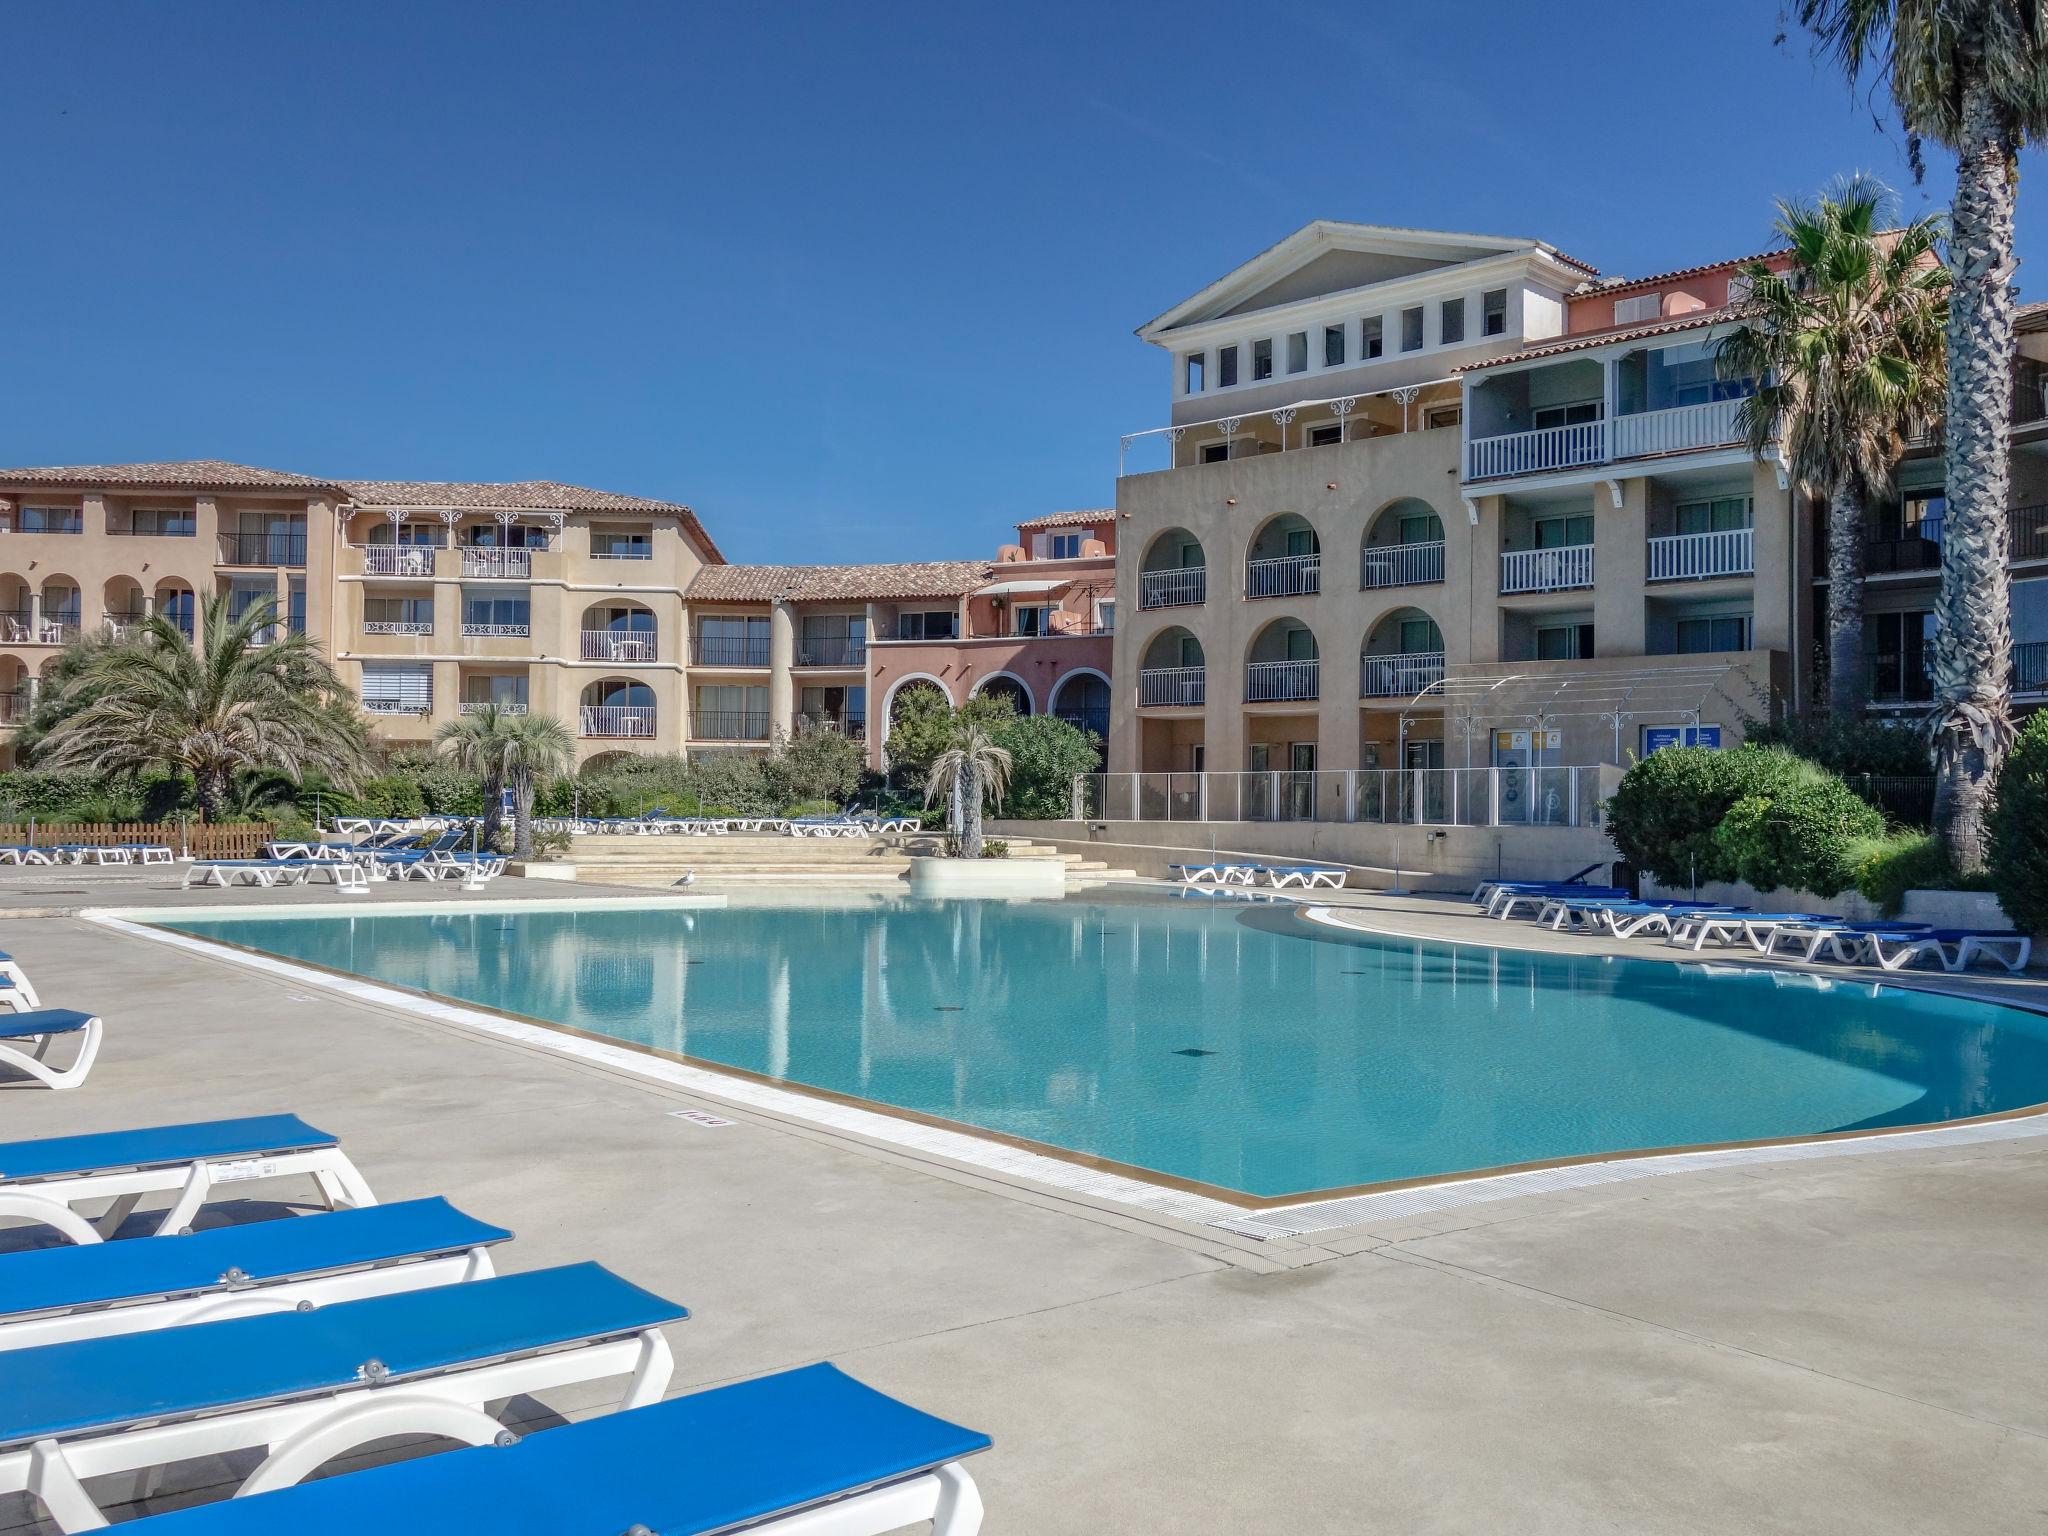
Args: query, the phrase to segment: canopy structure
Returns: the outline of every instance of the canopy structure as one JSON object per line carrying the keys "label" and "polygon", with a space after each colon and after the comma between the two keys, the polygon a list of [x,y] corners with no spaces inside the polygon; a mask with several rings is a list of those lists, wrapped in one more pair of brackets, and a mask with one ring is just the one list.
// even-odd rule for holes
{"label": "canopy structure", "polygon": [[1416,692],[1401,709],[1400,732],[1404,744],[1410,720],[1443,718],[1447,728],[1455,725],[1463,736],[1469,767],[1473,737],[1505,724],[1546,732],[1567,719],[1591,719],[1613,728],[1614,762],[1621,763],[1623,727],[1634,720],[1685,720],[1697,729],[1703,708],[1717,694],[1737,709],[1742,706],[1724,688],[1731,674],[1747,674],[1739,663],[1714,662],[1692,665],[1613,669],[1547,670],[1540,673],[1450,672]]}
{"label": "canopy structure", "polygon": [[973,595],[984,597],[1031,595],[1048,593],[1073,584],[1071,579],[1061,580],[1031,579],[1004,581],[978,588]]}

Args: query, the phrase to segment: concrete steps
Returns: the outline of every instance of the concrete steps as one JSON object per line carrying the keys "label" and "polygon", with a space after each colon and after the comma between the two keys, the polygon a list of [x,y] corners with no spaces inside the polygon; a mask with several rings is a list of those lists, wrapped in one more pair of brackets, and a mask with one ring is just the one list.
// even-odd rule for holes
{"label": "concrete steps", "polygon": [[[605,884],[668,886],[688,871],[704,882],[756,880],[766,882],[841,880],[896,882],[907,872],[911,859],[938,853],[942,840],[926,834],[899,840],[796,838],[778,835],[732,834],[720,837],[592,835],[574,837],[568,856],[580,880]],[[1111,878],[1130,878],[1130,871],[1111,869],[1105,862],[1025,839],[1007,838],[1011,858],[1062,861],[1072,881],[1094,885]]]}

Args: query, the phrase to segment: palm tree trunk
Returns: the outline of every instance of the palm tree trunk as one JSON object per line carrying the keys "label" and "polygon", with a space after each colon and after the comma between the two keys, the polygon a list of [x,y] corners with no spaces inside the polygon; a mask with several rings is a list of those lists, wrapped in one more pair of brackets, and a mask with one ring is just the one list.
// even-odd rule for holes
{"label": "palm tree trunk", "polygon": [[1832,489],[1828,511],[1828,701],[1830,714],[1843,721],[1859,716],[1868,697],[1863,648],[1863,613],[1866,557],[1865,540],[1865,499],[1862,484],[1852,475],[1844,475]]}
{"label": "palm tree trunk", "polygon": [[1947,330],[1948,374],[1945,525],[1933,647],[1933,740],[1937,777],[1935,828],[1959,870],[1972,873],[1985,867],[1987,810],[1999,768],[2013,738],[2009,690],[2011,640],[2008,574],[2009,435],[2014,357],[2014,222],[2016,150],[1979,67],[1973,67],[1961,90],[1961,140],[1948,255],[1953,284]]}
{"label": "palm tree trunk", "polygon": [[482,779],[481,790],[484,801],[480,845],[485,852],[493,850],[502,825],[503,780],[497,775],[487,775]]}
{"label": "palm tree trunk", "polygon": [[963,798],[963,824],[962,851],[964,858],[980,859],[982,851],[982,796],[979,764],[970,753],[961,770],[961,791]]}
{"label": "palm tree trunk", "polygon": [[535,795],[535,785],[531,775],[519,774],[514,776],[511,785],[514,803],[515,857],[523,861],[530,861],[534,855],[532,836],[532,812]]}
{"label": "palm tree trunk", "polygon": [[225,805],[228,783],[227,769],[217,766],[210,766],[194,772],[195,795],[202,823],[212,824],[219,820]]}

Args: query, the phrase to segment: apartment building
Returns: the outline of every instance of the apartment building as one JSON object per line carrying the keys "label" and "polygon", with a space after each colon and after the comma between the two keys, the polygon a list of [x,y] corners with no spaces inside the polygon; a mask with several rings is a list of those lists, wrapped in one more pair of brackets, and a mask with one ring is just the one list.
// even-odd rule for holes
{"label": "apartment building", "polygon": [[[283,626],[318,638],[384,742],[424,745],[443,722],[486,705],[556,715],[575,731],[580,759],[620,750],[674,752],[761,746],[805,717],[866,741],[869,697],[927,680],[958,701],[984,689],[1007,692],[1022,712],[1056,712],[1107,735],[1109,635],[1114,616],[1114,513],[1066,513],[1026,523],[993,560],[830,566],[729,564],[689,507],[552,482],[498,484],[330,480],[215,461],[0,470],[0,731],[20,718],[65,643],[88,631],[117,631],[160,612],[194,635],[205,595],[227,593],[233,615],[261,597],[275,597]],[[882,735],[868,749],[880,767]]]}
{"label": "apartment building", "polygon": [[[1712,348],[1732,323],[1747,257],[1630,280],[1612,279],[1540,242],[1321,222],[1310,225],[1138,330],[1173,358],[1168,425],[1127,436],[1116,504],[1124,522],[1110,768],[1147,774],[1280,774],[1248,815],[1357,820],[1357,774],[1368,770],[1513,769],[1616,764],[1671,741],[1735,742],[1745,720],[1811,700],[1825,603],[1818,510],[1741,444],[1735,418],[1754,381],[1719,378]],[[1923,652],[1940,544],[1939,439],[1914,449],[1872,549],[1870,667],[1874,708],[1903,707],[1928,697]],[[2040,383],[2048,358],[2048,316],[2027,315],[2015,455],[2016,501],[2048,501],[2039,477],[2048,442]],[[2020,582],[2014,599],[2022,696],[2039,696],[2048,631],[2048,584]],[[2030,509],[2015,515],[2015,577],[2048,576],[2043,518]],[[1440,808],[1450,820],[1499,820],[1499,806]],[[1417,793],[1467,794],[1454,775],[1417,782]],[[1498,783],[1475,778],[1468,792],[1496,796]]]}

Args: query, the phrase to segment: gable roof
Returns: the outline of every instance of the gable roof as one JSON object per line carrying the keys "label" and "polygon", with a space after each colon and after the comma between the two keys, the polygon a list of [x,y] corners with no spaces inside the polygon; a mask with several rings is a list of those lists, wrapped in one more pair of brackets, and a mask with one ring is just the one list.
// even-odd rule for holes
{"label": "gable roof", "polygon": [[1439,259],[1446,268],[1471,261],[1518,253],[1545,258],[1571,268],[1583,278],[1598,277],[1598,269],[1533,238],[1427,230],[1316,219],[1138,328],[1137,336],[1150,341],[1160,332],[1216,316],[1334,250]]}
{"label": "gable roof", "polygon": [[0,483],[65,485],[92,488],[117,488],[202,490],[211,489],[281,489],[341,492],[337,483],[299,474],[217,460],[204,459],[105,465],[58,466],[0,469]]}
{"label": "gable roof", "polygon": [[1571,294],[1571,298],[1618,295],[1629,290],[1651,287],[1725,269],[1744,267],[1756,262],[1789,257],[1791,253],[1781,247],[1740,257],[1699,264],[1634,278],[1618,277],[1593,279]]}
{"label": "gable roof", "polygon": [[1743,310],[1741,305],[1725,305],[1651,322],[1576,334],[1551,340],[1516,352],[1470,364],[1456,370],[1461,374],[1481,371],[1503,365],[1588,349],[1616,342],[1649,338],[1728,321]]}
{"label": "gable roof", "polygon": [[724,563],[724,557],[689,506],[626,495],[558,482],[539,481],[494,483],[389,481],[349,481],[342,484],[354,501],[364,507],[423,507],[461,509],[502,509],[588,513],[633,513],[674,515],[713,563]]}
{"label": "gable roof", "polygon": [[983,561],[946,561],[887,564],[843,565],[708,565],[697,572],[684,594],[688,601],[765,601],[779,597],[801,601],[878,601],[962,596],[980,586],[994,570],[990,563]]}
{"label": "gable roof", "polygon": [[1014,524],[1020,531],[1045,529],[1055,527],[1092,525],[1115,520],[1117,514],[1113,508],[1057,512]]}

